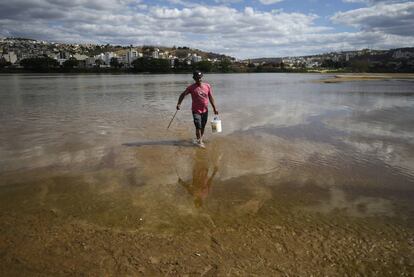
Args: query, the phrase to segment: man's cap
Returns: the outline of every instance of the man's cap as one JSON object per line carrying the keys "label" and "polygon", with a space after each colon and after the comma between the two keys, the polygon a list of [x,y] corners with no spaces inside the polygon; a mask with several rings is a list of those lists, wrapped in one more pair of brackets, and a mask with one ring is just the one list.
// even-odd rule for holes
{"label": "man's cap", "polygon": [[203,76],[202,72],[197,70],[198,71],[194,71],[193,74],[193,78],[196,79],[201,79]]}

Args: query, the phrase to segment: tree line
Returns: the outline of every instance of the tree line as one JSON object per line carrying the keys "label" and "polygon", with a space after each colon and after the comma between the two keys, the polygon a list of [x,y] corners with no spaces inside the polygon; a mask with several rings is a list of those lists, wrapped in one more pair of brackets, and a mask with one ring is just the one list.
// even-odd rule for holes
{"label": "tree line", "polygon": [[[202,61],[190,64],[185,61],[178,59],[172,61],[165,59],[161,59],[142,57],[135,60],[131,63],[131,67],[126,67],[116,58],[111,58],[109,68],[104,68],[100,67],[105,63],[99,59],[95,60],[95,66],[91,68],[87,68],[81,65],[82,62],[73,57],[69,58],[60,65],[58,61],[49,57],[34,57],[21,60],[20,63],[24,70],[32,72],[100,72],[121,72],[144,73],[173,73],[190,72],[194,70],[200,70],[204,72],[231,72],[231,61],[226,59],[216,62],[206,61]],[[11,65],[10,63],[0,60],[0,69]]]}
{"label": "tree line", "polygon": [[[234,72],[306,72],[309,70],[304,63],[294,69],[286,67],[283,63],[278,64],[270,63],[266,63],[259,65],[249,64],[244,67],[233,63],[228,59],[223,59],[217,62],[203,61],[189,64],[188,62],[178,59],[172,60],[143,57],[137,59],[132,62],[130,67],[125,67],[123,63],[116,58],[111,58],[108,68],[101,68],[104,62],[98,58],[95,62],[95,66],[91,68],[86,68],[85,65],[81,66],[82,62],[73,57],[67,59],[61,66],[58,61],[45,55],[44,57],[27,58],[20,61],[23,71],[34,72],[68,72],[72,73],[83,72],[109,72],[150,73],[184,73],[199,70],[203,72],[217,72],[221,73]],[[374,62],[366,58],[361,58],[348,61],[334,61],[330,59],[325,59],[318,69],[326,69],[335,71],[350,72],[414,72],[413,64],[408,60],[403,60],[396,63],[390,63],[386,59]],[[14,70],[6,69],[12,65],[3,58],[0,58],[0,69],[2,72]]]}

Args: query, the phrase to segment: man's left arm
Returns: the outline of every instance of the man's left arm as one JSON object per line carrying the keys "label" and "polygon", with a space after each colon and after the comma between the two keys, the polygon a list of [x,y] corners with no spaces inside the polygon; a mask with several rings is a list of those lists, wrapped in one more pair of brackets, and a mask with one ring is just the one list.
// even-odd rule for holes
{"label": "man's left arm", "polygon": [[210,90],[210,93],[208,95],[209,99],[214,111],[214,114],[218,115],[218,110],[216,108],[215,101],[213,96]]}

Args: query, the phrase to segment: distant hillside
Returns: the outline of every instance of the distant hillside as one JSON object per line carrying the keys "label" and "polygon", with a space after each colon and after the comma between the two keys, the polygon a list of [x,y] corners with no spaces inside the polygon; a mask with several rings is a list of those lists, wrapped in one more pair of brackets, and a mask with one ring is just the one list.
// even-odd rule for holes
{"label": "distant hillside", "polygon": [[309,59],[310,58],[325,58],[335,56],[345,56],[347,55],[351,57],[357,57],[366,56],[373,60],[377,60],[383,58],[387,59],[396,58],[400,58],[405,56],[408,57],[414,57],[414,47],[406,47],[404,48],[398,48],[386,50],[365,49],[350,51],[342,51],[309,55],[300,56],[280,57],[266,57],[247,59],[243,60],[244,62],[259,63],[272,63],[279,62],[284,59],[301,58]]}
{"label": "distant hillside", "polygon": [[196,54],[200,56],[204,59],[224,59],[235,60],[235,58],[227,55],[210,52],[206,52],[202,50],[191,48],[185,46],[181,47],[180,46],[176,47],[176,46],[171,47],[159,46],[141,46],[143,47],[139,47],[143,53],[147,48],[151,51],[156,48],[160,49],[161,51],[168,52],[173,55],[178,57],[179,58],[184,58],[191,54]]}
{"label": "distant hillside", "polygon": [[255,58],[253,59],[244,60],[247,62],[256,63],[280,63],[282,59],[283,58]]}
{"label": "distant hillside", "polygon": [[249,65],[249,70],[256,72],[276,72],[293,70],[296,71],[324,71],[328,70],[332,71],[349,72],[399,72],[403,73],[414,72],[414,47],[408,47],[406,48],[401,48],[385,50],[364,49],[352,51],[333,52],[314,55],[283,57],[275,58],[271,57],[265,58],[246,59],[244,62]]}
{"label": "distant hillside", "polygon": [[7,49],[7,45],[11,44],[15,45],[18,44],[22,44],[22,47],[27,46],[25,43],[29,43],[35,45],[37,44],[46,47],[57,49],[62,51],[66,51],[72,54],[77,53],[89,56],[94,56],[104,52],[118,52],[132,48],[137,49],[143,52],[148,51],[152,51],[157,48],[164,52],[167,52],[180,58],[184,58],[189,55],[196,54],[204,59],[222,59],[235,60],[235,58],[227,55],[217,53],[202,51],[204,50],[195,49],[184,46],[180,47],[173,46],[173,47],[150,45],[139,45],[137,46],[133,45],[125,46],[126,45],[97,44],[66,43],[43,41],[27,38],[18,38],[8,37],[6,38],[0,38],[0,48]]}

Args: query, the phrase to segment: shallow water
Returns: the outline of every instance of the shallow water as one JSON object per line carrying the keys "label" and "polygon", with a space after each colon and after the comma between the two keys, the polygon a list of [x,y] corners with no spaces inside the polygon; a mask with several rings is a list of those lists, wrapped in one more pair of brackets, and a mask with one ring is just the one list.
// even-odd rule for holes
{"label": "shallow water", "polygon": [[[44,249],[54,225],[67,231],[69,239],[77,232],[63,224],[68,222],[89,228],[81,232],[89,242],[93,233],[103,229],[111,231],[106,247],[117,245],[127,251],[126,241],[114,239],[114,232],[135,232],[170,237],[174,242],[183,241],[200,232],[207,234],[227,250],[233,251],[242,264],[237,267],[229,256],[221,255],[214,247],[207,250],[222,259],[214,264],[204,264],[208,272],[221,275],[268,274],[333,274],[373,274],[377,271],[404,274],[413,270],[414,168],[414,82],[410,80],[385,80],[326,83],[317,82],[327,75],[296,74],[207,74],[204,79],[212,85],[223,127],[223,133],[213,135],[207,127],[205,150],[193,147],[190,139],[194,136],[190,107],[190,98],[186,98],[171,127],[166,129],[174,112],[178,96],[191,81],[191,75],[0,75],[0,82],[0,202],[3,238],[0,242],[0,252],[5,259],[1,266],[20,272],[15,259],[30,273],[38,262],[35,253]],[[137,254],[131,249],[131,255],[141,257],[137,266],[126,273],[167,273],[167,264],[161,256],[150,260],[150,268],[140,263],[148,260],[148,253]],[[272,245],[272,259],[290,258],[272,272],[267,264],[253,259],[267,255],[256,248],[262,243],[261,248]],[[24,251],[13,242],[30,235],[40,236],[39,245]],[[377,254],[370,262],[358,261],[358,253],[345,253],[350,248]],[[172,275],[191,274],[191,265],[198,263],[180,259],[182,268],[175,268]],[[50,274],[64,255],[54,253],[58,260],[43,264]],[[243,266],[243,261],[262,264],[254,272]],[[341,266],[332,272],[322,261],[331,257],[330,264]],[[44,231],[34,231],[30,226],[44,226]],[[97,253],[100,242],[96,242],[90,250]],[[85,264],[85,258],[72,261],[77,265]],[[50,249],[59,249],[64,244],[56,242]],[[311,258],[299,249],[304,249],[315,255]],[[377,250],[369,248],[373,242],[378,242]],[[182,251],[193,251],[189,243]],[[179,238],[182,232],[189,234],[188,238]],[[233,239],[225,236],[232,229]],[[122,272],[113,268],[106,273]],[[223,246],[228,239],[232,245]],[[156,249],[149,244],[148,251]],[[299,266],[294,262],[299,256]]]}

